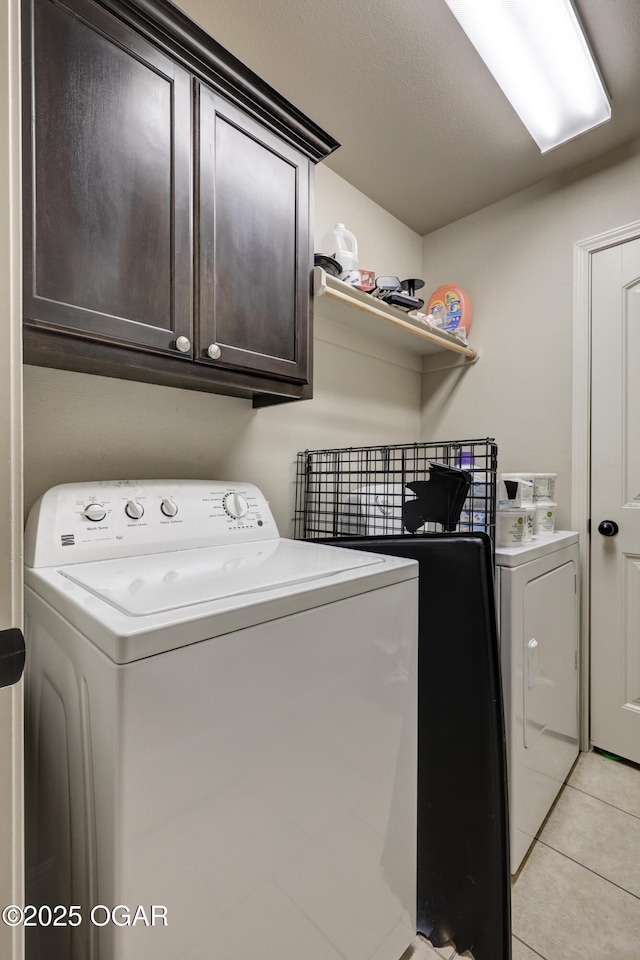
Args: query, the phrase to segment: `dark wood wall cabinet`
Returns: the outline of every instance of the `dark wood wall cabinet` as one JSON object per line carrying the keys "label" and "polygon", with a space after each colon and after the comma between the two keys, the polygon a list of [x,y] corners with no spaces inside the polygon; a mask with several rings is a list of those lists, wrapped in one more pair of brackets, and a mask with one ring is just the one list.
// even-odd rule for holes
{"label": "dark wood wall cabinet", "polygon": [[168,0],[24,0],[24,356],[27,363],[253,398],[256,405],[311,396],[311,277],[313,265],[312,210],[313,167],[339,144],[233,57]]}

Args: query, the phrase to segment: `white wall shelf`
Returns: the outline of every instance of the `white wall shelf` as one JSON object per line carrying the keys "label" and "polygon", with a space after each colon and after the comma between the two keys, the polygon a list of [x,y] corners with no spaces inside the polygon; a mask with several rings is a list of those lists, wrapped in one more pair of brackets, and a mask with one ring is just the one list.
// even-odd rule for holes
{"label": "white wall shelf", "polygon": [[317,265],[314,269],[314,295],[316,299],[322,298],[322,316],[329,320],[394,344],[416,354],[425,355],[448,351],[458,355],[464,359],[463,365],[474,363],[479,358],[476,349],[447,332],[431,330],[404,312],[387,304],[328,274]]}

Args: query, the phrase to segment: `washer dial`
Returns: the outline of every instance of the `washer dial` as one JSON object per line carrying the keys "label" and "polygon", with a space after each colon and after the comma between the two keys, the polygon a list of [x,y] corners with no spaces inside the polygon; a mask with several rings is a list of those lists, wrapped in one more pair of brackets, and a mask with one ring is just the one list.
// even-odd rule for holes
{"label": "washer dial", "polygon": [[144,508],[140,502],[133,500],[129,500],[125,507],[125,512],[128,517],[135,520],[141,519],[144,514]]}
{"label": "washer dial", "polygon": [[249,506],[245,498],[236,492],[225,495],[223,501],[223,505],[226,512],[229,516],[235,519],[242,519],[248,512]]}
{"label": "washer dial", "polygon": [[84,507],[83,513],[82,515],[88,520],[92,522],[100,522],[106,517],[106,509],[101,503],[90,503]]}
{"label": "washer dial", "polygon": [[162,500],[160,507],[162,514],[167,517],[175,517],[178,512],[178,508],[175,502],[166,498]]}

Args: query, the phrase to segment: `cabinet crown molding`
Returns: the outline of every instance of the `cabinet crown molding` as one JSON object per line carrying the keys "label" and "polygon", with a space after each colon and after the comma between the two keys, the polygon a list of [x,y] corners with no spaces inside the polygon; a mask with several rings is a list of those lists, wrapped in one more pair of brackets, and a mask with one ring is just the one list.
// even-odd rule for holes
{"label": "cabinet crown molding", "polygon": [[251,110],[262,121],[273,127],[279,135],[287,139],[314,162],[320,162],[339,147],[340,143],[221,45],[183,11],[168,0],[100,0],[101,6],[150,35],[174,57],[180,59],[189,70],[215,86],[226,96],[234,100],[245,109]]}

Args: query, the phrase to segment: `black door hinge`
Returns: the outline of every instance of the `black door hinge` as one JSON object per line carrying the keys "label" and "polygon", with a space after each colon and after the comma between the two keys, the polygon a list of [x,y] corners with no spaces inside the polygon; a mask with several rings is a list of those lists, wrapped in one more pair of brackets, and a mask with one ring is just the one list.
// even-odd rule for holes
{"label": "black door hinge", "polygon": [[16,628],[0,630],[0,688],[12,685],[19,681],[23,673],[25,661],[25,643],[22,631]]}

